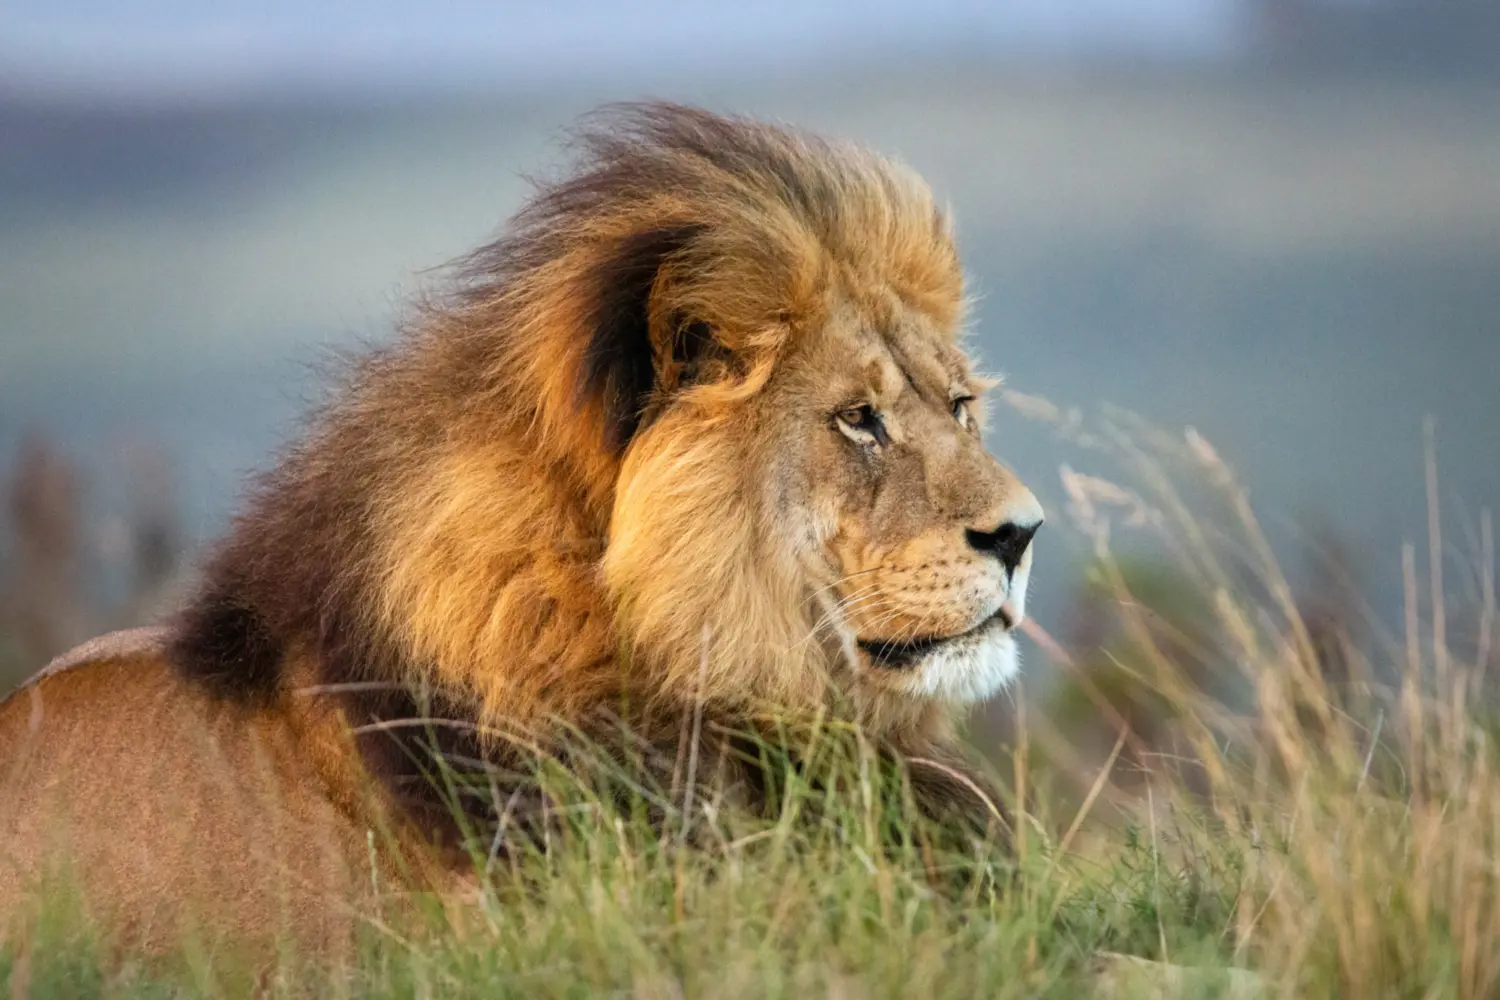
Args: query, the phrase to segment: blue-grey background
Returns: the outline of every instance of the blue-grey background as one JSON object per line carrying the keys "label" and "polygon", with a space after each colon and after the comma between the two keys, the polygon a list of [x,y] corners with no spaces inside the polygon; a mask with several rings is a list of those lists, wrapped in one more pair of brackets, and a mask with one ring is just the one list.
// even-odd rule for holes
{"label": "blue-grey background", "polygon": [[[100,526],[123,502],[121,468],[144,440],[168,457],[189,544],[220,532],[245,472],[265,463],[318,385],[306,367],[332,349],[388,335],[401,304],[440,265],[494,234],[528,190],[523,176],[559,167],[558,130],[601,101],[662,96],[783,119],[862,141],[913,163],[953,208],[976,297],[975,344],[1015,389],[1087,409],[1115,402],[1169,428],[1196,425],[1240,471],[1273,532],[1293,538],[1297,523],[1329,525],[1369,569],[1378,603],[1400,586],[1400,542],[1425,539],[1422,419],[1434,417],[1444,496],[1455,517],[1454,543],[1500,495],[1500,8],[1484,0],[1431,5],[1410,0],[1031,0],[906,3],[519,2],[495,3],[5,0],[0,3],[0,474],[24,433],[44,432],[83,472]],[[990,440],[1056,506],[1059,447],[1039,429],[1000,413]],[[1045,626],[1061,612],[1064,574],[1043,562],[1035,614]]]}

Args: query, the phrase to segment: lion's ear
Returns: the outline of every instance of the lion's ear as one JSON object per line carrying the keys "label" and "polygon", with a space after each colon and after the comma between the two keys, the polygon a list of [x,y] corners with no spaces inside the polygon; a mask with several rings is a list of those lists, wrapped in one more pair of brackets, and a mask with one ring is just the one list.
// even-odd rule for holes
{"label": "lion's ear", "polygon": [[684,223],[640,231],[613,241],[593,273],[594,285],[587,313],[587,336],[581,367],[581,392],[601,402],[611,447],[623,449],[638,431],[654,395],[697,382],[728,360],[728,354],[708,323],[684,315],[679,305],[682,256],[703,227]]}
{"label": "lion's ear", "polygon": [[706,320],[678,320],[669,324],[657,342],[657,387],[663,394],[724,378],[734,372],[732,352]]}

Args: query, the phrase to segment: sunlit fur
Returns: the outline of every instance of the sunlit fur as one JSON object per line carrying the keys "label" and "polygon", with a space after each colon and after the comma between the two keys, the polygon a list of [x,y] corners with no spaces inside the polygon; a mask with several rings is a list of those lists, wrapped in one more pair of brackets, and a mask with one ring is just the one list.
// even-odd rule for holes
{"label": "sunlit fur", "polygon": [[[1007,524],[1039,524],[1035,499],[978,444],[983,389],[961,349],[962,276],[948,222],[917,175],[872,153],[787,129],[666,104],[617,108],[584,125],[575,174],[538,192],[500,240],[464,261],[454,289],[418,304],[392,344],[358,361],[304,437],[262,480],[206,567],[198,593],[174,624],[168,657],[192,687],[247,718],[279,713],[309,737],[308,759],[333,789],[348,785],[351,753],[395,794],[403,761],[367,733],[431,707],[479,734],[462,755],[496,754],[498,733],[541,739],[556,724],[587,731],[602,716],[639,725],[648,740],[676,740],[685,711],[741,726],[775,716],[846,715],[891,751],[957,763],[950,732],[956,706],[990,695],[1015,672],[1013,626],[1022,612],[1030,552],[1013,572],[970,540]],[[921,656],[881,663],[869,644],[934,641]],[[849,425],[850,406],[867,406],[881,422],[869,433]],[[355,740],[329,735],[328,720],[339,716]],[[421,711],[405,693],[419,689],[436,700]]]}

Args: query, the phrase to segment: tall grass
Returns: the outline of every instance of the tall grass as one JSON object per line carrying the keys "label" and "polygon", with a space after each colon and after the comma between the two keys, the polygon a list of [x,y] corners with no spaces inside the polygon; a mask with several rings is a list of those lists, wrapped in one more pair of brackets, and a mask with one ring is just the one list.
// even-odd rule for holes
{"label": "tall grass", "polygon": [[[1011,736],[993,763],[1013,821],[1008,837],[988,838],[937,828],[913,809],[903,769],[873,762],[858,733],[830,722],[798,768],[780,768],[774,810],[752,815],[709,793],[644,785],[626,766],[585,774],[541,766],[532,778],[552,796],[554,821],[536,838],[480,830],[474,840],[480,887],[464,898],[425,899],[370,921],[356,959],[332,970],[290,960],[256,975],[272,995],[585,997],[1074,997],[1082,995],[1493,996],[1500,992],[1500,791],[1487,675],[1495,623],[1493,529],[1487,513],[1473,527],[1469,553],[1456,557],[1437,503],[1437,467],[1429,460],[1430,521],[1403,551],[1405,615],[1390,631],[1310,624],[1230,469],[1198,434],[1167,435],[1118,413],[1089,425],[1040,401],[1012,395],[1011,403],[1083,448],[1093,468],[1062,470],[1068,522],[1089,548],[1092,607],[1107,620],[1080,649],[1036,626],[1031,637],[1103,738],[1075,740],[1047,710],[1059,698],[1014,697]],[[146,967],[103,957],[64,899],[46,905],[31,935],[0,958],[14,995],[235,995],[246,983],[227,956],[186,947],[180,961]],[[1159,586],[1165,566],[1178,587]]]}

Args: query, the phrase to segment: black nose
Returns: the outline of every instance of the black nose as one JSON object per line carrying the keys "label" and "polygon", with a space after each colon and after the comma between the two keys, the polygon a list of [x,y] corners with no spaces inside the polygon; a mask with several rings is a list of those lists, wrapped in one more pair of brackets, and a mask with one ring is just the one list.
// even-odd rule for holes
{"label": "black nose", "polygon": [[999,559],[1009,575],[1014,573],[1042,522],[1038,521],[1027,526],[1011,522],[1004,523],[993,531],[987,532],[968,529],[965,535],[972,547],[981,552],[992,555]]}

